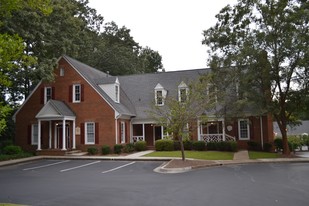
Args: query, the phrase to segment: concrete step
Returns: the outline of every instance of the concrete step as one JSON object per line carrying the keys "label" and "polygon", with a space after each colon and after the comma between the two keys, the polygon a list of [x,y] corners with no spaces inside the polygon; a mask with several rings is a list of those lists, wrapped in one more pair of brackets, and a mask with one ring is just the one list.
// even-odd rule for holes
{"label": "concrete step", "polygon": [[82,156],[87,154],[87,152],[83,152],[80,150],[71,150],[73,151],[68,151],[64,154],[67,156]]}

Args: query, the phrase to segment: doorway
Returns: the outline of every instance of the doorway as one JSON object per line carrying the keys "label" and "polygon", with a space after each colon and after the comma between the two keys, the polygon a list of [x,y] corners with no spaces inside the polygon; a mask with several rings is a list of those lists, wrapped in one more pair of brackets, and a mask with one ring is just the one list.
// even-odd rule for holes
{"label": "doorway", "polygon": [[[63,145],[63,125],[61,124],[56,124],[56,148],[61,149],[62,149]],[[70,140],[70,135],[69,124],[66,124],[65,127],[65,137],[66,135],[65,139],[66,143],[65,141],[65,147],[66,145],[65,149],[68,149],[72,147],[71,138]]]}

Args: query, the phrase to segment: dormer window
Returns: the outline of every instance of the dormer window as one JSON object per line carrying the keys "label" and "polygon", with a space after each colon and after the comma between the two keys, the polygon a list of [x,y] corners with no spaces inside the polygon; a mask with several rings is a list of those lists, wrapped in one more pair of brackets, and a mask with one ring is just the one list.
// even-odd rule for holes
{"label": "dormer window", "polygon": [[188,96],[188,86],[183,82],[182,81],[178,87],[178,98],[179,102],[183,103],[187,100]]}
{"label": "dormer window", "polygon": [[155,88],[155,104],[158,106],[163,106],[164,104],[164,100],[166,97],[167,92],[163,87],[162,85],[158,83]]}

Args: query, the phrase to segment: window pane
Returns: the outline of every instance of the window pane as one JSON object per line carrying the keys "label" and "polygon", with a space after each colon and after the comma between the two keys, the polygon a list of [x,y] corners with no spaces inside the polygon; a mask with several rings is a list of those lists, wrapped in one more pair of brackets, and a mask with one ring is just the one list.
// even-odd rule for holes
{"label": "window pane", "polygon": [[32,145],[37,145],[38,141],[38,124],[33,124],[32,127]]}
{"label": "window pane", "polygon": [[73,96],[74,94],[74,100],[75,102],[79,102],[81,100],[80,96],[81,98],[80,94],[81,95],[80,89],[80,85],[74,85],[74,91]]}
{"label": "window pane", "polygon": [[247,121],[245,120],[240,120],[239,122],[239,126],[240,132],[239,130],[240,136],[240,138],[246,139],[249,138],[248,133],[248,128]]}
{"label": "window pane", "polygon": [[158,91],[156,92],[157,96],[157,105],[162,105],[163,104],[162,91]]}
{"label": "window pane", "polygon": [[86,123],[86,132],[87,130],[86,137],[86,143],[90,144],[94,144],[95,142],[95,134],[94,123],[90,122],[92,123]]}

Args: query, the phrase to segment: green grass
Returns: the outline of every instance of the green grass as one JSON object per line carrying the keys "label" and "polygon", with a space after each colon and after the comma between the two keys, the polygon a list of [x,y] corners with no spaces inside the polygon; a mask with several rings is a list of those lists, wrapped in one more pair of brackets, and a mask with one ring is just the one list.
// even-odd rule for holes
{"label": "green grass", "polygon": [[[185,151],[185,157],[188,158],[198,159],[205,160],[232,160],[234,155],[234,153],[232,152],[227,152],[209,151]],[[145,157],[177,157],[181,158],[181,151],[158,151],[145,155]]]}
{"label": "green grass", "polygon": [[249,151],[249,158],[252,159],[258,159],[273,158],[279,158],[280,156],[279,154],[275,153],[265,152]]}

